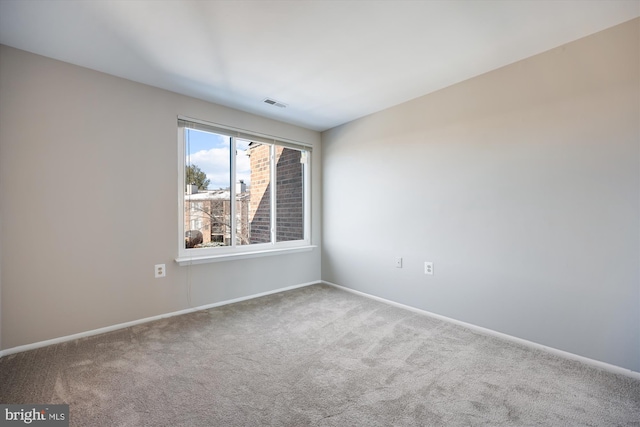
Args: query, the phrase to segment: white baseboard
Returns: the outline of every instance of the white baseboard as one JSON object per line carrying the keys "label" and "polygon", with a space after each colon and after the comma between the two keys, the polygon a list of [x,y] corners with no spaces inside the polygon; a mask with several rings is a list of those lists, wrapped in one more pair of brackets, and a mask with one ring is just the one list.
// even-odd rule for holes
{"label": "white baseboard", "polygon": [[628,369],[561,350],[546,346],[527,340],[437,314],[348,288],[331,282],[318,280],[314,281],[241,297],[159,315],[70,335],[11,348],[0,351],[0,357],[48,346],[77,339],[101,334],[149,322],[235,303],[321,283],[355,294],[417,313],[458,325],[487,335],[496,337],[520,344],[535,349],[544,351],[567,359],[574,360],[613,373],[623,375],[640,380],[640,373]]}
{"label": "white baseboard", "polygon": [[589,358],[565,351],[543,345],[527,340],[458,320],[406,305],[389,300],[352,289],[327,281],[322,281],[322,283],[329,285],[348,292],[369,298],[387,304],[451,323],[491,336],[496,337],[523,345],[527,347],[543,351],[568,359],[578,361],[591,366],[613,373],[622,375],[640,380],[640,372],[635,371]]}
{"label": "white baseboard", "polygon": [[310,282],[277,289],[247,296],[204,305],[187,309],[154,316],[132,321],[101,328],[70,335],[11,348],[0,351],[0,357],[8,355],[44,347],[51,345],[105,333],[149,322],[212,308],[226,305],[286,291],[322,283],[319,279],[318,281]]}

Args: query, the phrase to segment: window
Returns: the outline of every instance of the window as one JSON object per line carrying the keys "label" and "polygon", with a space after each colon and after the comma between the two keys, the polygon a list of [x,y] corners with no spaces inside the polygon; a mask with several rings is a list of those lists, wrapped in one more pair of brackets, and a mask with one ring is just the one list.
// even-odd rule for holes
{"label": "window", "polygon": [[179,164],[179,253],[178,262],[188,262],[194,259],[212,259],[236,255],[259,254],[280,250],[308,247],[310,243],[310,231],[309,210],[310,205],[309,178],[309,164],[311,147],[303,144],[237,130],[192,119],[179,117],[178,122]]}

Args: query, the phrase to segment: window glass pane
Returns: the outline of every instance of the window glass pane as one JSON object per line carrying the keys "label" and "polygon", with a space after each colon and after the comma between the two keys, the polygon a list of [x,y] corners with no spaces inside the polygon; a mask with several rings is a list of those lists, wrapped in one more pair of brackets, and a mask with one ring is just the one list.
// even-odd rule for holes
{"label": "window glass pane", "polygon": [[302,152],[297,150],[276,146],[276,242],[304,239],[304,165],[302,161]]}
{"label": "window glass pane", "polygon": [[[271,242],[271,200],[270,158],[271,145],[245,141],[237,139],[237,153],[236,162],[238,195],[244,188],[240,180],[246,185],[246,194],[248,210],[248,223],[242,234],[238,235],[238,244],[242,245]],[[239,229],[244,226],[238,225]]]}
{"label": "window glass pane", "polygon": [[229,136],[185,128],[185,171],[184,212],[185,248],[189,249],[206,247],[227,246],[231,244],[231,230],[230,193],[231,181],[230,154],[231,140]]}

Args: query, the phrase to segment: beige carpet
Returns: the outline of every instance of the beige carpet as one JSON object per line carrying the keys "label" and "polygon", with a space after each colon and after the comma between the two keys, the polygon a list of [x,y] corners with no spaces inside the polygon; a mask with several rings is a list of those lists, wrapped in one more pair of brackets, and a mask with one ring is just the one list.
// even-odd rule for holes
{"label": "beige carpet", "polygon": [[69,403],[72,426],[382,426],[531,425],[570,426],[640,425],[640,382],[527,348],[326,286],[318,285],[137,326],[110,333],[0,358],[0,403]]}

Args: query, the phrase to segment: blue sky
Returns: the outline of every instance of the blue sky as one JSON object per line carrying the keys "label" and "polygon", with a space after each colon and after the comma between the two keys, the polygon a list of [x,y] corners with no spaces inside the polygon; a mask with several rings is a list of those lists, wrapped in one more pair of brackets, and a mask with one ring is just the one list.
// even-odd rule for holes
{"label": "blue sky", "polygon": [[[228,188],[230,185],[229,154],[230,156],[230,137],[222,135],[190,129],[186,129],[186,149],[187,163],[195,164],[205,173],[210,181],[208,189]],[[237,180],[242,179],[249,185],[250,183],[250,169],[249,158],[246,154],[248,142],[241,140],[236,140],[237,150],[236,164],[237,166]]]}

